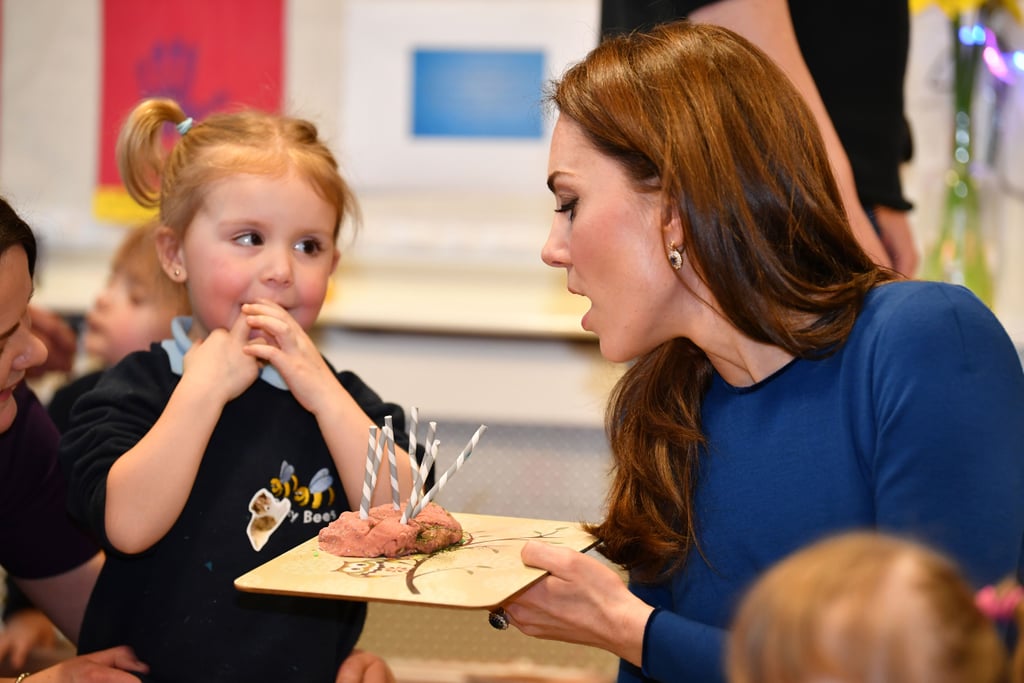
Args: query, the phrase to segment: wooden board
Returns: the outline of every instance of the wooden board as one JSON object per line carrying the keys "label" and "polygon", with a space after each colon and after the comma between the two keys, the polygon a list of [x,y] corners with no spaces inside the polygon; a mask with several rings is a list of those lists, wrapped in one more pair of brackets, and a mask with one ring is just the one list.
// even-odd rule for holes
{"label": "wooden board", "polygon": [[571,522],[459,513],[452,513],[464,528],[464,539],[462,545],[427,555],[421,554],[398,558],[347,558],[320,551],[315,537],[236,579],[235,588],[249,592],[300,595],[330,598],[468,608],[493,608],[545,575],[542,570],[525,566],[520,559],[520,551],[527,540],[538,540],[583,552],[594,546],[596,539]]}

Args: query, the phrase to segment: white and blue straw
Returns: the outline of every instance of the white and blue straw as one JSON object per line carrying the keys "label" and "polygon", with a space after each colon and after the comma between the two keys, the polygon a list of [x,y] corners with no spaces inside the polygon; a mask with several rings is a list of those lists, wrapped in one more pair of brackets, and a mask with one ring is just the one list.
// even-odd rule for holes
{"label": "white and blue straw", "polygon": [[463,450],[449,469],[443,473],[435,484],[416,505],[409,514],[410,519],[415,517],[443,488],[447,482],[463,465],[468,459],[483,433],[486,429],[486,425],[481,425],[474,434]]}
{"label": "white and blue straw", "polygon": [[372,425],[369,429],[368,445],[365,469],[365,474],[362,492],[362,497],[360,505],[360,519],[367,519],[374,488],[375,488],[377,474],[380,456],[379,442],[377,438],[377,428]]}

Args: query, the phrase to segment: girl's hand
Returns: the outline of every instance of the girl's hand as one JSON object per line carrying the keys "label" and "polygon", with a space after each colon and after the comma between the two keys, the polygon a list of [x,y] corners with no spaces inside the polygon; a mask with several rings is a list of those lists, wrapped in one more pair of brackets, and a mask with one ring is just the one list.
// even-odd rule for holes
{"label": "girl's hand", "polygon": [[0,633],[0,662],[7,661],[12,669],[19,669],[23,666],[30,651],[34,648],[46,648],[53,647],[56,641],[55,625],[38,609],[28,608],[16,612],[7,619],[3,629]]}
{"label": "girl's hand", "polygon": [[266,300],[243,305],[242,313],[251,329],[262,335],[262,339],[251,341],[245,348],[245,353],[252,357],[271,364],[280,374],[297,400],[309,411],[315,415],[324,410],[332,393],[341,389],[335,376],[308,334],[283,307]]}
{"label": "girl's hand", "polygon": [[194,342],[184,358],[184,377],[191,382],[206,383],[211,396],[220,396],[223,404],[234,399],[252,385],[259,375],[260,365],[256,358],[245,352],[246,346],[252,343],[249,339],[250,330],[245,315],[238,315],[230,330],[214,329],[205,339]]}
{"label": "girl's hand", "polygon": [[632,594],[617,572],[594,558],[573,550],[537,541],[529,541],[524,545],[521,555],[524,564],[546,570],[549,574],[504,606],[511,623],[528,636],[581,644],[601,648],[639,666],[641,662],[643,636],[647,621],[653,608]]}

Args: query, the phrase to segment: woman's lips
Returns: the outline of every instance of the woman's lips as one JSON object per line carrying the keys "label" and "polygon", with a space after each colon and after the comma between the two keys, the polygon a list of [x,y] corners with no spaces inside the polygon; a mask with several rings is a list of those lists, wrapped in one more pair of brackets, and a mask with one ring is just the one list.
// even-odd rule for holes
{"label": "woman's lips", "polygon": [[13,392],[24,377],[24,374],[14,382],[0,391],[0,404],[7,402],[13,396]]}

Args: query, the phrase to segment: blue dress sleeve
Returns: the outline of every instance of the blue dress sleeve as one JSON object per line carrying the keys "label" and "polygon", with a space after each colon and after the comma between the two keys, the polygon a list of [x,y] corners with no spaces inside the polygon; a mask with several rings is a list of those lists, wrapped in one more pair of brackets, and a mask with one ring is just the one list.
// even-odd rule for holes
{"label": "blue dress sleeve", "polygon": [[878,528],[912,535],[943,550],[958,560],[976,585],[994,582],[1017,570],[1021,561],[1024,516],[1024,378],[1019,357],[1011,340],[990,310],[965,288],[943,285],[918,290],[884,320],[874,358],[864,381],[873,384],[874,413],[856,418],[874,421],[872,460],[867,466],[873,480]]}
{"label": "blue dress sleeve", "polygon": [[630,590],[645,602],[656,607],[646,625],[643,642],[642,669],[621,660],[618,679],[619,683],[651,680],[666,681],[683,680],[707,683],[725,683],[723,662],[726,630],[699,623],[670,611],[671,595],[667,585],[652,586],[635,583],[630,583]]}

